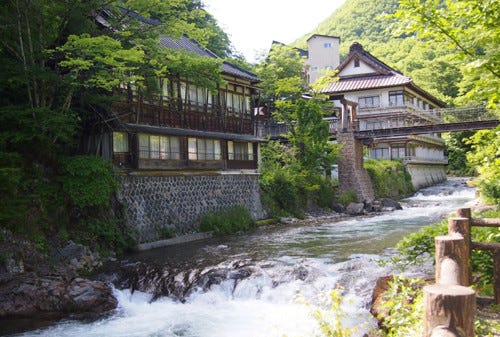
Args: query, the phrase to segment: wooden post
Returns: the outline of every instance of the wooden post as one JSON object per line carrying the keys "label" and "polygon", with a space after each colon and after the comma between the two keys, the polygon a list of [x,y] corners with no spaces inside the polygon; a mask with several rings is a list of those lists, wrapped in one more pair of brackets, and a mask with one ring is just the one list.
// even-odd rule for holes
{"label": "wooden post", "polygon": [[500,249],[496,249],[492,251],[493,255],[493,283],[494,295],[495,303],[500,305]]}
{"label": "wooden post", "polygon": [[[465,248],[463,255],[459,256],[462,260],[461,265],[463,265],[465,276],[465,283],[459,285],[469,286],[471,282],[471,274],[472,274],[470,261],[471,253],[471,222],[470,218],[464,217],[462,218],[450,218],[448,225],[448,231],[450,235],[456,234],[460,234],[464,238]],[[469,210],[469,214],[471,209],[459,209],[460,213],[466,213],[465,210]]]}
{"label": "wooden post", "polygon": [[457,211],[457,217],[460,218],[468,218],[470,220],[472,218],[471,209],[469,208],[459,208]]}
{"label": "wooden post", "polygon": [[476,309],[476,295],[473,290],[463,286],[453,285],[433,285],[424,287],[424,337],[452,336],[463,337],[474,337],[474,321]]}
{"label": "wooden post", "polygon": [[435,271],[436,284],[459,285],[463,286],[468,285],[468,280],[466,272],[466,264],[468,264],[465,242],[464,238],[461,235],[456,234],[452,235],[442,236],[435,237],[436,254],[435,259],[436,264]]}

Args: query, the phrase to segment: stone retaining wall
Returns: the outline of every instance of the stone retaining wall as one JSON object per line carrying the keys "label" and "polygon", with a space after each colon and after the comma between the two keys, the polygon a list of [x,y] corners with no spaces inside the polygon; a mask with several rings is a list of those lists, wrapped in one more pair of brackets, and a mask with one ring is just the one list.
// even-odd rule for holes
{"label": "stone retaining wall", "polygon": [[227,206],[242,205],[248,209],[254,219],[261,219],[265,217],[260,200],[259,181],[259,175],[255,173],[213,174],[195,174],[159,175],[141,173],[134,175],[126,175],[118,177],[119,187],[118,199],[126,205],[128,222],[132,227],[138,230],[138,239],[139,243],[155,241],[165,239],[168,232],[174,232],[178,234],[186,234],[196,232],[200,217],[208,211],[215,211]]}

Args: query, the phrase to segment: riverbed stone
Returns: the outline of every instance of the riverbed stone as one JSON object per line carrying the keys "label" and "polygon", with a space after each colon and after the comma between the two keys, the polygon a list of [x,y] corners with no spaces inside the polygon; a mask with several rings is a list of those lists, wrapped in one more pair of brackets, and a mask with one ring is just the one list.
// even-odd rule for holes
{"label": "riverbed stone", "polygon": [[362,203],[349,203],[345,210],[345,213],[351,215],[360,215],[364,213],[364,211],[365,205]]}
{"label": "riverbed stone", "polygon": [[24,273],[15,275],[3,275],[0,281],[0,318],[17,317],[26,317],[47,315],[64,317],[70,313],[79,315],[90,314],[101,314],[117,307],[117,301],[113,295],[112,290],[108,285],[102,282],[78,278],[69,280],[62,277],[43,278],[35,273]]}

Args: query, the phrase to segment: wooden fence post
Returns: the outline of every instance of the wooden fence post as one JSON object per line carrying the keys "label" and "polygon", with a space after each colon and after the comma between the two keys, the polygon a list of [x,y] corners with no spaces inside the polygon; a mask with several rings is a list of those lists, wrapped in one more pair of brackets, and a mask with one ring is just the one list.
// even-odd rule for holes
{"label": "wooden fence post", "polygon": [[495,302],[496,304],[500,304],[500,249],[496,249],[492,251],[493,255],[493,274],[494,272],[493,281],[494,296]]}
{"label": "wooden fence post", "polygon": [[464,286],[452,285],[443,285],[437,284],[424,287],[424,337],[442,337],[446,336],[467,337],[474,337],[474,319],[476,308],[476,302],[475,291]]}
{"label": "wooden fence post", "polygon": [[461,235],[457,234],[442,236],[435,237],[435,247],[436,245],[435,260],[436,264],[435,269],[436,284],[453,285],[460,285],[465,286],[468,284],[467,267],[468,262],[465,241]]}
{"label": "wooden fence post", "polygon": [[[459,234],[464,238],[465,249],[461,255],[456,256],[461,259],[460,264],[463,268],[465,275],[464,283],[460,283],[460,285],[469,286],[471,282],[471,273],[472,275],[470,259],[471,255],[471,222],[470,218],[462,217],[464,218],[450,218],[448,224],[448,232],[450,235]],[[463,211],[468,209],[460,209]]]}

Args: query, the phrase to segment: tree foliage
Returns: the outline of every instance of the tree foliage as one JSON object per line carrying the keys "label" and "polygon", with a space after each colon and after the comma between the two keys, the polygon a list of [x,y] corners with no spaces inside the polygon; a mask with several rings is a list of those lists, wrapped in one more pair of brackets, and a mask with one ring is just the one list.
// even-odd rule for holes
{"label": "tree foliage", "polygon": [[[201,85],[213,88],[221,81],[220,72],[221,60],[203,58],[193,53],[169,50],[158,44],[163,34],[176,38],[186,34],[222,57],[231,56],[231,50],[227,36],[218,26],[214,18],[206,12],[200,0],[177,0],[173,1],[153,0],[72,1],[68,0],[8,0],[0,2],[0,33],[2,37],[0,44],[0,159],[0,182],[3,187],[0,199],[0,218],[2,225],[19,232],[35,232],[56,233],[72,222],[86,224],[89,230],[110,238],[116,236],[111,227],[113,223],[101,208],[109,204],[109,197],[114,185],[109,167],[94,157],[74,157],[86,128],[109,118],[110,104],[117,89],[125,83],[131,83],[139,90],[150,92],[159,90],[157,77],[171,75],[191,78]],[[107,227],[100,230],[99,226],[106,223]]]}
{"label": "tree foliage", "polygon": [[[285,135],[288,141],[287,145],[271,142],[263,147],[262,154],[262,173],[261,186],[266,195],[270,197],[269,204],[274,205],[274,209],[294,213],[307,206],[308,202],[324,207],[330,205],[333,199],[333,187],[331,181],[324,178],[325,173],[329,171],[338,154],[338,148],[329,141],[329,123],[323,119],[325,112],[326,106],[322,97],[316,96],[307,86],[304,76],[305,64],[304,60],[295,49],[281,45],[275,45],[264,62],[257,67],[257,73],[262,80],[263,95],[262,99],[271,111],[275,120],[286,124],[289,132]],[[304,96],[310,92],[312,96]]]}
{"label": "tree foliage", "polygon": [[440,42],[444,46],[456,51],[462,62],[462,70],[466,84],[462,86],[462,92],[468,102],[475,102],[488,101],[491,108],[497,107],[500,96],[500,54],[499,50],[500,36],[500,28],[498,24],[500,20],[500,4],[493,0],[440,0],[422,1],[400,0],[400,8],[394,16],[404,22],[401,26],[403,33],[416,33],[422,39]]}

